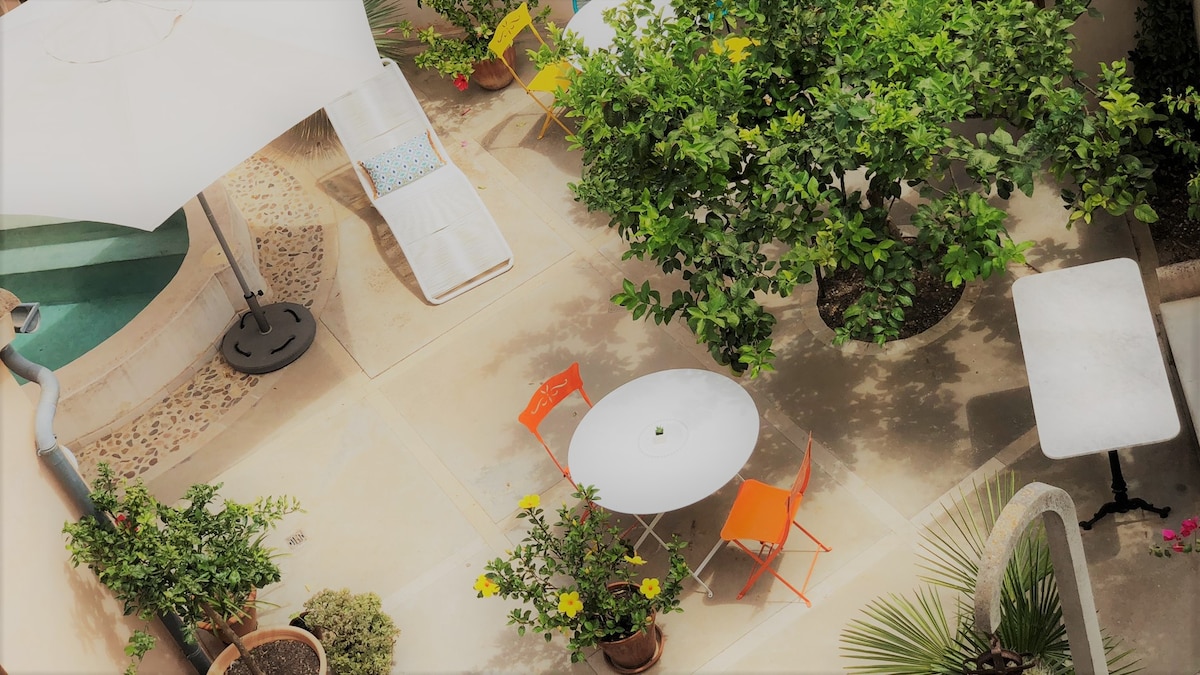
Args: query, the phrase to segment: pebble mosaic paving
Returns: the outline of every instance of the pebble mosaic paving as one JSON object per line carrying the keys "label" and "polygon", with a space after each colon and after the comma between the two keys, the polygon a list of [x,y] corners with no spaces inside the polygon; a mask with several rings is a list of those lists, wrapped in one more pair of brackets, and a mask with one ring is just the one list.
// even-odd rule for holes
{"label": "pebble mosaic paving", "polygon": [[[330,283],[334,269],[325,256],[326,236],[332,232],[333,222],[311,199],[294,176],[271,159],[256,154],[222,179],[231,199],[245,218],[258,248],[260,270],[273,291],[275,301],[295,302],[311,309],[322,285]],[[253,404],[252,390],[273,375],[249,375],[234,371],[218,355],[187,381],[132,422],[75,451],[83,478],[89,482],[95,477],[98,462],[108,462],[118,474],[130,478],[160,473],[186,458],[186,448],[218,432],[217,422],[242,404]]]}

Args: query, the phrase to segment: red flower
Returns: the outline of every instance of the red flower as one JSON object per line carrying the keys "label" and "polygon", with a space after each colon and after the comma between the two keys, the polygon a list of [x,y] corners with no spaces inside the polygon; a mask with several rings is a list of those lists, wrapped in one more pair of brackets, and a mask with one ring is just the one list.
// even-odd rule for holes
{"label": "red flower", "polygon": [[454,79],[454,84],[457,89],[461,91],[465,91],[468,87],[468,81],[466,77],[462,74],[457,74]]}

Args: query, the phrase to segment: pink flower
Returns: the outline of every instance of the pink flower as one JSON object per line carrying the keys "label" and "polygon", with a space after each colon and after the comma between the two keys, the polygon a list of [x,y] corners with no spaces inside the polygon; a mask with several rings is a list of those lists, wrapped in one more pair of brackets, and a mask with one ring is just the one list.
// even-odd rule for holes
{"label": "pink flower", "polygon": [[1162,536],[1164,541],[1170,541],[1174,540],[1177,536],[1176,531],[1169,529],[1162,529]]}
{"label": "pink flower", "polygon": [[1198,522],[1197,518],[1189,518],[1182,521],[1181,528],[1181,535],[1185,537],[1190,536],[1192,532],[1200,528],[1200,522]]}
{"label": "pink flower", "polygon": [[466,77],[462,74],[457,74],[454,79],[454,84],[457,89],[461,91],[465,91],[468,87],[468,81]]}

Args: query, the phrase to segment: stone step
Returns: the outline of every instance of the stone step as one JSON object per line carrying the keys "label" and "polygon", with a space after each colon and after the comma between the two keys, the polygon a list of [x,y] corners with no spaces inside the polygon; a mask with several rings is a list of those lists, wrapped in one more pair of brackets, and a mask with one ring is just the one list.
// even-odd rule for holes
{"label": "stone step", "polygon": [[179,210],[154,231],[148,232],[104,223],[84,222],[60,223],[5,230],[0,230],[0,285],[17,275],[86,267],[116,262],[185,254],[188,247],[187,226],[183,211]]}

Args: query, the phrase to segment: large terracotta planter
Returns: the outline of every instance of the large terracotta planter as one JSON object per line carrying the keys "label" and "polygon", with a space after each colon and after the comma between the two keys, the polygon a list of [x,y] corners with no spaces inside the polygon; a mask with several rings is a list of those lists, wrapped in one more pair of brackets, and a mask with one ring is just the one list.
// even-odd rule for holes
{"label": "large terracotta planter", "polygon": [[[257,593],[256,589],[251,591],[246,603],[240,614],[227,619],[231,629],[241,638],[258,629],[257,610],[255,603]],[[225,644],[231,644],[215,626],[207,622],[201,621],[196,624],[197,629],[206,630],[213,633]]]}
{"label": "large terracotta planter", "polygon": [[[257,630],[241,639],[247,650],[251,650],[258,646],[278,640],[291,640],[301,642],[310,647],[317,654],[319,662],[319,674],[328,675],[328,666],[325,652],[319,640],[309,632],[293,626],[285,626]],[[232,663],[242,656],[235,645],[229,645],[213,662],[206,675],[224,675]]]}
{"label": "large terracotta planter", "polygon": [[[474,64],[471,80],[485,90],[498,90],[506,87],[514,80],[512,72],[498,59],[492,59]],[[504,61],[512,67],[515,63],[515,47],[509,47],[504,54]]]}

